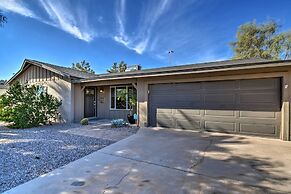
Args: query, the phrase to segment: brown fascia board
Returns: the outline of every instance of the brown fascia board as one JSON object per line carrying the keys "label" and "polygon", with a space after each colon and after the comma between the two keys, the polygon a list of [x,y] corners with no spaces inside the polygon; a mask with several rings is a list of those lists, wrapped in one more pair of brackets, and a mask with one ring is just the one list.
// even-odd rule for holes
{"label": "brown fascia board", "polygon": [[[239,70],[252,69],[272,67],[291,66],[290,60],[278,60],[276,61],[264,61],[249,63],[245,63],[226,65],[217,65],[207,66],[201,67],[201,64],[193,65],[188,65],[171,67],[143,70],[131,72],[122,73],[106,74],[101,74],[96,76],[95,78],[75,80],[73,83],[84,83],[97,81],[114,80],[122,79],[137,78],[149,77],[166,76],[171,75],[192,74],[216,72],[235,70]],[[203,63],[204,65],[209,63]],[[289,62],[290,64],[285,64]]]}

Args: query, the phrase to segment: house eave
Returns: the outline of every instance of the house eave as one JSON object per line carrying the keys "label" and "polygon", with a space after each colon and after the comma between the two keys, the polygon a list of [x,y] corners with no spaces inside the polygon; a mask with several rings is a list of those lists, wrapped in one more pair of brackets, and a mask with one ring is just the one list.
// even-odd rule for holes
{"label": "house eave", "polygon": [[30,66],[28,65],[33,65],[46,69],[62,76],[66,78],[70,78],[70,75],[65,74],[61,72],[49,67],[27,59],[25,59],[19,71],[8,80],[6,84],[8,85],[14,80],[25,70]]}
{"label": "house eave", "polygon": [[128,79],[137,78],[158,77],[162,76],[179,75],[194,74],[211,73],[218,72],[237,71],[241,70],[258,69],[266,68],[285,67],[290,67],[291,65],[291,60],[287,60],[285,61],[276,61],[260,63],[252,64],[246,64],[236,65],[224,67],[223,66],[219,67],[196,68],[182,69],[167,71],[156,72],[140,71],[135,73],[137,74],[132,74],[128,75],[127,73],[122,74],[122,73],[117,74],[119,75],[112,75],[108,74],[107,76],[99,76],[99,78],[91,79],[86,79],[74,80],[73,84],[74,83],[85,83],[102,81],[113,80],[117,80]]}

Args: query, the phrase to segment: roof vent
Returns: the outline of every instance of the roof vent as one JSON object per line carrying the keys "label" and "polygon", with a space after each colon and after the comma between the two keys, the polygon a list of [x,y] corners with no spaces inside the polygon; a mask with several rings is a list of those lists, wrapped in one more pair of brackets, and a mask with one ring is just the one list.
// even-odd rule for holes
{"label": "roof vent", "polygon": [[131,65],[130,67],[129,65],[125,71],[126,72],[136,71],[141,70],[142,67],[139,65]]}

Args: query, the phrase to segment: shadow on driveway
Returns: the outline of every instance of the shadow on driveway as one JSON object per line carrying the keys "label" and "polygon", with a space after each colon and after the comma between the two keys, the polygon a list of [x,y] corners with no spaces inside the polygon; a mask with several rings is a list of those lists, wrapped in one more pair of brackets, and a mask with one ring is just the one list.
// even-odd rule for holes
{"label": "shadow on driveway", "polygon": [[6,193],[93,193],[208,193],[288,193],[291,189],[291,157],[290,153],[291,147],[290,142],[271,139],[214,133],[202,133],[187,131],[153,128],[142,128],[137,134],[113,144],[54,171],[17,187]]}

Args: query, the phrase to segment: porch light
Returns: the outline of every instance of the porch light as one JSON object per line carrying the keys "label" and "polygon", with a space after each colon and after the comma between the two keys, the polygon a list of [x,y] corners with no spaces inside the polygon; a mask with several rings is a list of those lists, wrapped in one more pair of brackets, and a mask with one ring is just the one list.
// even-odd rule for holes
{"label": "porch light", "polygon": [[99,91],[100,93],[104,93],[104,89],[102,87]]}

